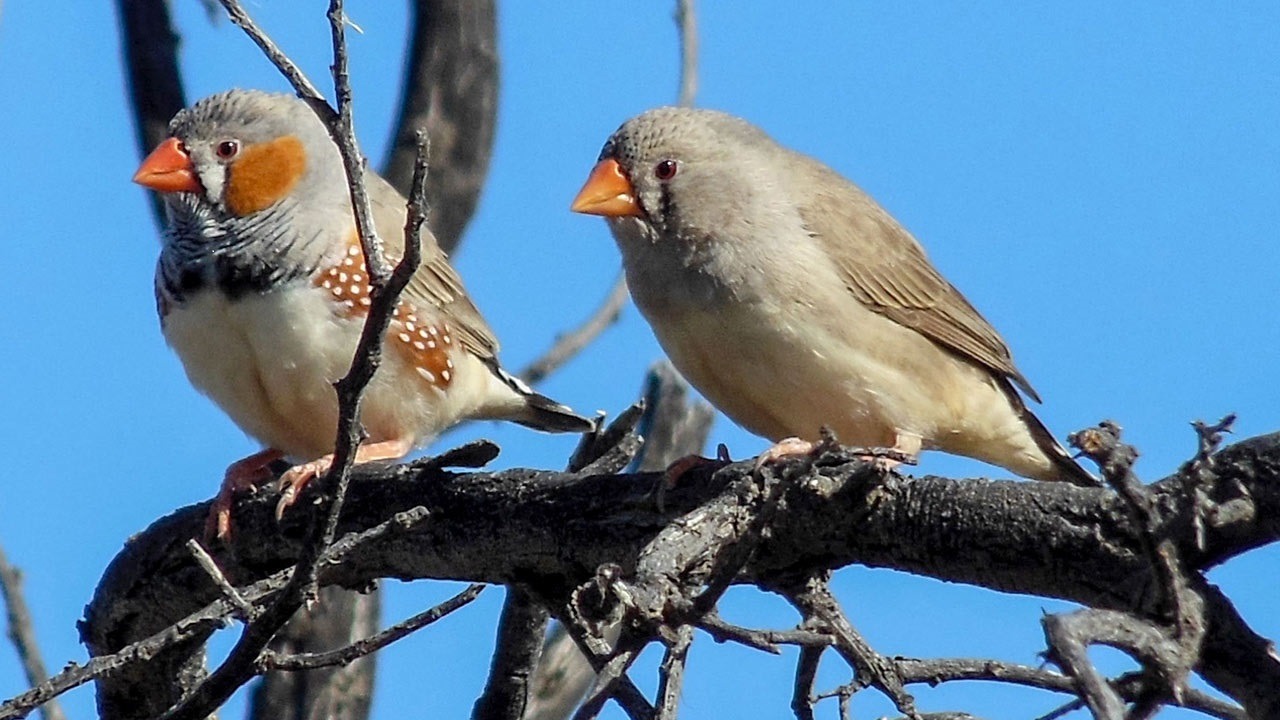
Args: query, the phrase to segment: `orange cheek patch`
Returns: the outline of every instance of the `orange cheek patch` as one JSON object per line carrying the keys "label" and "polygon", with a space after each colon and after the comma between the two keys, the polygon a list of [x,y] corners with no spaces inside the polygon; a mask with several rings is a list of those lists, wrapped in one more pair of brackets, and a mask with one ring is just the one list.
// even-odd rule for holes
{"label": "orange cheek patch", "polygon": [[[434,387],[445,391],[452,383],[455,376],[455,369],[451,354],[454,348],[454,342],[449,327],[443,322],[436,324],[424,321],[408,303],[400,302],[394,310],[385,340],[386,348],[393,348],[414,367],[420,377]],[[320,269],[312,283],[328,294],[336,304],[336,313],[347,318],[361,317],[367,314],[371,301],[367,272],[360,248],[354,244],[349,246],[342,260],[336,266]]]}
{"label": "orange cheek patch", "polygon": [[244,146],[240,155],[229,167],[228,178],[224,195],[228,210],[241,217],[266,209],[288,194],[298,182],[306,168],[305,151],[300,140],[291,134],[268,142]]}

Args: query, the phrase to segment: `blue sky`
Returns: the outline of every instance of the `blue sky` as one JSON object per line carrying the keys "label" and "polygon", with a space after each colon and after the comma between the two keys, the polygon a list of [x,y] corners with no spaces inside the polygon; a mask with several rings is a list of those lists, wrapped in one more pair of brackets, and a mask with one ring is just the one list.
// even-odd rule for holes
{"label": "blue sky", "polygon": [[[1046,403],[1037,412],[1059,436],[1107,417],[1117,419],[1144,454],[1137,470],[1150,480],[1171,472],[1195,447],[1188,421],[1239,412],[1238,438],[1280,429],[1280,383],[1276,383],[1280,201],[1280,5],[1264,2],[792,3],[706,1],[700,4],[701,80],[698,104],[745,116],[790,146],[817,156],[867,189],[921,240],[937,265],[1000,330]],[[28,596],[49,665],[84,658],[74,627],[104,567],[129,536],[173,509],[211,497],[226,464],[257,447],[190,387],[157,330],[150,283],[158,242],[143,192],[128,181],[138,161],[126,105],[112,5],[61,1],[0,7],[0,131],[7,140],[0,176],[0,209],[7,230],[0,254],[15,299],[0,330],[0,432],[11,444],[0,485],[0,543],[27,574]],[[488,185],[456,262],[473,295],[502,339],[506,365],[520,368],[594,308],[618,273],[618,255],[602,221],[566,210],[606,137],[627,116],[675,99],[678,54],[670,3],[503,3],[500,16],[501,90],[498,136]],[[880,651],[891,654],[988,656],[1034,665],[1043,646],[1039,615],[1072,606],[856,567],[840,571],[835,586],[853,619]],[[491,590],[469,609],[387,651],[382,663],[374,717],[465,717],[484,680],[501,591]],[[684,717],[787,717],[793,662],[702,640],[693,647]],[[635,397],[644,369],[662,354],[636,310],[628,308],[619,324],[541,389],[581,410],[619,411]],[[382,157],[401,59],[405,4],[353,0],[348,12],[365,32],[351,38],[358,130],[370,157]],[[190,98],[235,86],[285,90],[285,84],[240,31],[190,1],[175,3]],[[330,48],[323,5],[255,1],[248,8],[324,88]],[[1212,573],[1259,633],[1280,638],[1276,547],[1253,552]],[[962,709],[995,718],[1035,716],[1055,706],[1059,698],[1017,689],[957,685],[916,692],[923,709]],[[484,434],[504,446],[499,465],[562,466],[573,441],[489,424],[446,436],[445,444]],[[794,615],[776,599],[740,588],[725,600],[724,615],[743,624],[786,626]],[[392,622],[456,591],[455,585],[387,583],[386,618]],[[766,444],[720,418],[713,434],[738,456],[755,454]],[[992,471],[964,460],[929,454],[918,471],[962,475]],[[0,697],[24,687],[8,647],[0,649]],[[92,693],[81,689],[64,700],[75,718],[92,716]],[[819,680],[827,689],[848,677],[840,662],[828,657]],[[890,712],[870,691],[854,702],[861,717]],[[652,688],[651,661],[635,676]]]}

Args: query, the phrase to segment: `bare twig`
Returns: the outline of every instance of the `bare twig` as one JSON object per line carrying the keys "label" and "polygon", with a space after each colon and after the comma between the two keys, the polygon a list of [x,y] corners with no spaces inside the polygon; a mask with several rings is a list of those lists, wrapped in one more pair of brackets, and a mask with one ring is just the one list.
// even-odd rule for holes
{"label": "bare twig", "polygon": [[811,578],[799,586],[788,590],[783,594],[803,615],[806,621],[831,633],[836,641],[834,647],[856,672],[858,682],[876,687],[893,701],[899,711],[911,718],[918,717],[913,698],[905,689],[903,679],[893,661],[876,652],[853,627],[836,600],[823,578]]}
{"label": "bare twig", "polygon": [[676,630],[674,640],[668,646],[659,670],[659,677],[657,713],[658,720],[674,720],[676,716],[686,667],[688,650],[692,640],[692,627],[685,625]]}
{"label": "bare twig", "polygon": [[802,628],[788,631],[766,630],[759,630],[742,627],[728,623],[714,613],[709,613],[694,623],[698,628],[707,632],[718,642],[731,641],[773,654],[782,654],[779,645],[792,645],[820,649],[834,644],[835,639],[831,635]]}
{"label": "bare twig", "polygon": [[[153,658],[168,648],[197,638],[222,625],[236,610],[230,600],[224,597],[171,624],[155,634],[134,642],[108,655],[97,656],[84,665],[70,663],[63,671],[32,689],[0,705],[0,720],[24,716],[32,710],[52,698],[93,680],[108,677],[127,666]],[[322,567],[331,568],[343,562],[350,553],[397,530],[407,530],[428,516],[426,509],[420,507],[398,515],[364,531],[344,536],[324,551],[320,561]],[[293,573],[291,568],[273,574],[237,591],[249,604],[262,602],[285,587]]]}
{"label": "bare twig", "polygon": [[239,592],[229,581],[214,560],[197,540],[193,538],[187,541],[186,545],[192,556],[211,579],[236,610],[241,620],[251,622],[256,618],[257,610]]}
{"label": "bare twig", "polygon": [[286,588],[254,622],[248,625],[224,662],[164,717],[170,720],[204,717],[253,676],[257,657],[303,602],[316,597],[320,556],[334,539],[361,433],[358,420],[362,393],[380,363],[382,341],[398,296],[421,262],[419,243],[425,212],[422,186],[426,168],[425,147],[415,171],[415,186],[409,205],[404,256],[390,275],[371,221],[372,212],[364,182],[365,161],[354,138],[345,35],[346,20],[342,0],[331,0],[328,14],[334,51],[333,77],[338,106],[336,120],[325,116],[327,108],[305,76],[248,17],[234,0],[221,0],[230,14],[280,69],[303,97],[317,101],[311,104],[328,127],[340,151],[348,177],[357,229],[369,274],[372,301],[350,371],[336,383],[339,414],[334,461],[323,482],[333,490],[325,518],[311,540]]}
{"label": "bare twig", "polygon": [[231,21],[245,32],[251,40],[257,44],[270,62],[278,68],[303,99],[324,102],[324,97],[305,74],[253,20],[244,9],[238,0],[219,0]]}
{"label": "bare twig", "polygon": [[318,653],[303,653],[287,655],[268,650],[259,657],[256,664],[260,672],[271,670],[299,671],[337,665],[345,665],[370,654],[429,625],[467,605],[476,599],[486,586],[479,584],[473,584],[446,601],[413,616],[374,635],[337,650]]}
{"label": "bare twig", "polygon": [[[47,681],[48,675],[36,638],[34,626],[21,585],[21,572],[11,564],[0,546],[0,591],[6,606],[8,635],[16,650],[29,686],[35,689]],[[45,720],[65,720],[65,716],[57,701],[50,700],[40,709]]]}
{"label": "bare twig", "polygon": [[[1145,620],[1128,616],[1114,617],[1104,610],[1083,610],[1062,619],[1045,618],[1045,629],[1052,646],[1051,656],[1062,661],[1069,674],[1080,677],[1085,700],[1095,714],[1124,712],[1117,695],[1102,680],[1085,653],[1087,645],[1101,641],[1132,653],[1151,663],[1156,674],[1167,686],[1165,694],[1179,703],[1186,689],[1187,677],[1197,661],[1206,628],[1203,599],[1193,589],[1185,572],[1173,536],[1154,508],[1154,493],[1138,481],[1131,470],[1138,451],[1121,441],[1121,427],[1106,420],[1097,427],[1071,435],[1071,443],[1100,465],[1105,481],[1117,491],[1138,529],[1138,538],[1151,563],[1167,611],[1172,617],[1172,649],[1164,631]],[[1220,440],[1220,432],[1231,425],[1229,417],[1211,429],[1197,424],[1201,444],[1189,469],[1196,470]],[[1183,504],[1191,509],[1197,506],[1195,483],[1189,482],[1183,487]]]}

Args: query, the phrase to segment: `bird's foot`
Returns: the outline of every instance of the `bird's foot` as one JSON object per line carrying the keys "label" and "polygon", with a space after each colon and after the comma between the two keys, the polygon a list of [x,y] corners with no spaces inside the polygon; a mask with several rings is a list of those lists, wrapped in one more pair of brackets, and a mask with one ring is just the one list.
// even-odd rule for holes
{"label": "bird's foot", "polygon": [[283,457],[283,452],[269,448],[232,463],[226,470],[223,480],[206,520],[204,534],[207,540],[229,541],[231,536],[231,510],[236,494],[245,490],[254,490],[272,477],[270,465]]}
{"label": "bird's foot", "polygon": [[676,460],[669,465],[664,472],[663,477],[664,485],[668,488],[674,487],[680,478],[688,472],[700,468],[713,467],[717,469],[732,462],[726,446],[722,443],[717,446],[716,458],[708,458],[695,454],[687,455]]}
{"label": "bird's foot", "polygon": [[275,510],[276,521],[282,519],[284,512],[295,503],[302,490],[313,480],[317,477],[327,473],[332,466],[334,456],[329,454],[308,462],[293,466],[282,475],[277,486],[281,494]]}
{"label": "bird's foot", "polygon": [[895,469],[904,464],[911,465],[917,465],[919,454],[923,447],[922,437],[917,434],[898,431],[895,436],[895,444],[889,448],[873,448],[869,454],[859,456],[859,458],[875,466],[878,471],[887,472]]}
{"label": "bird's foot", "polygon": [[[276,516],[277,522],[282,518],[285,511],[295,503],[303,489],[313,480],[329,472],[334,460],[334,455],[330,454],[290,468],[282,475],[278,485],[281,495],[276,507]],[[379,460],[400,459],[412,449],[413,443],[412,438],[401,438],[396,440],[384,441],[361,445],[356,451],[354,465]]]}
{"label": "bird's foot", "polygon": [[813,453],[819,447],[815,443],[795,437],[788,437],[774,444],[758,457],[754,466],[757,472],[766,465],[784,458],[807,456]]}
{"label": "bird's foot", "polygon": [[710,468],[717,470],[732,462],[726,444],[720,443],[717,447],[716,458],[708,458],[695,454],[686,455],[672,462],[663,473],[662,478],[653,490],[656,504],[661,513],[664,509],[666,492],[674,488],[683,475],[691,471],[699,469]]}

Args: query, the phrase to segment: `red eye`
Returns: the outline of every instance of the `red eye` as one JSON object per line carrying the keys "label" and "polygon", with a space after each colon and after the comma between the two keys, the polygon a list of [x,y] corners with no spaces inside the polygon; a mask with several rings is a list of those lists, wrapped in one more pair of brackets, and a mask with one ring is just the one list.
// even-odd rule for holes
{"label": "red eye", "polygon": [[217,144],[215,151],[216,155],[221,159],[225,160],[230,159],[236,156],[240,149],[240,145],[238,141],[232,140],[225,140]]}
{"label": "red eye", "polygon": [[678,168],[676,161],[668,159],[657,163],[654,168],[654,176],[661,181],[668,181],[676,175]]}

